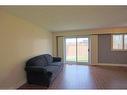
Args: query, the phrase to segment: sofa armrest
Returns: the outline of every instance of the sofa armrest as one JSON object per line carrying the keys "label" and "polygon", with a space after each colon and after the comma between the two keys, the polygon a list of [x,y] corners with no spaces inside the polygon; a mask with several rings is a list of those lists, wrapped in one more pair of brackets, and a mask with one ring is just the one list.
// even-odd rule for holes
{"label": "sofa armrest", "polygon": [[25,71],[30,72],[31,72],[44,73],[45,74],[49,72],[45,69],[39,66],[28,66],[30,67],[25,67]]}
{"label": "sofa armrest", "polygon": [[61,61],[61,57],[53,57],[53,62],[60,62]]}

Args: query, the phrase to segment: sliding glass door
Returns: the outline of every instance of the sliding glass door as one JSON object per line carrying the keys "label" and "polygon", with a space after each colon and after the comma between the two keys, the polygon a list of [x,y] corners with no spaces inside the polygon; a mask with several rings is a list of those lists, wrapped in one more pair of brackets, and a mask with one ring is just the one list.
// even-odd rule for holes
{"label": "sliding glass door", "polygon": [[74,38],[65,38],[65,61],[67,62],[71,62],[84,63],[88,63],[89,59],[89,51],[88,53],[89,47],[89,41],[88,37],[76,37]]}

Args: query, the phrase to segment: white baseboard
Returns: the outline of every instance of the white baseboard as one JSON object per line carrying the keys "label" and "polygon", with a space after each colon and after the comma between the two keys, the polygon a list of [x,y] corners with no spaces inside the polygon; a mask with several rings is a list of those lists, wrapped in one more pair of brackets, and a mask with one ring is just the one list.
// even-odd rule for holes
{"label": "white baseboard", "polygon": [[9,88],[10,89],[17,89],[21,86],[26,83],[26,80],[22,80],[24,81],[21,81],[14,85]]}
{"label": "white baseboard", "polygon": [[95,65],[108,66],[118,66],[123,67],[127,67],[127,64],[120,64],[116,63],[118,64],[112,63],[98,63],[96,64],[92,64],[90,65]]}

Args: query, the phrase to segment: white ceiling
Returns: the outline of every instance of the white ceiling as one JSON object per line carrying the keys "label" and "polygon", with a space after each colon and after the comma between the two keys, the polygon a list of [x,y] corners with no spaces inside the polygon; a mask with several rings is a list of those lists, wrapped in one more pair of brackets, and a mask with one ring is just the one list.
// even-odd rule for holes
{"label": "white ceiling", "polygon": [[112,27],[116,27],[127,26],[127,6],[15,6],[5,7],[1,6],[0,8],[2,8],[6,10],[14,15],[18,16],[43,28],[48,30],[49,31],[64,31],[77,30],[90,29],[99,28]]}

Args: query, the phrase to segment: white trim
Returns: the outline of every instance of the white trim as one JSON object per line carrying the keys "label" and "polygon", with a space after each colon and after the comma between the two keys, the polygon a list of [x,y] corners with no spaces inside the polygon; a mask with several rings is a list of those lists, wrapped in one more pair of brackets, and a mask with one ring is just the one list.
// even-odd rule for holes
{"label": "white trim", "polygon": [[92,64],[90,65],[94,65],[98,66],[96,65],[105,66],[118,66],[123,67],[127,67],[127,64],[123,64],[117,63],[118,64],[114,63],[98,63],[96,64]]}
{"label": "white trim", "polygon": [[63,52],[64,54],[64,37],[58,37],[57,40],[57,45],[58,43],[57,48],[58,46],[57,52],[57,56],[61,57],[63,62],[64,56]]}
{"label": "white trim", "polygon": [[17,89],[22,86],[22,85],[26,83],[26,80],[22,80],[24,81],[21,81],[14,85],[8,88],[11,89]]}
{"label": "white trim", "polygon": [[119,63],[120,64],[116,63],[118,64],[112,63],[103,63],[91,64],[80,64],[74,63],[76,64],[72,63],[73,64],[69,63],[65,63],[65,64],[72,65],[80,65],[93,66],[107,66],[120,67],[127,67],[127,64],[121,64]]}

